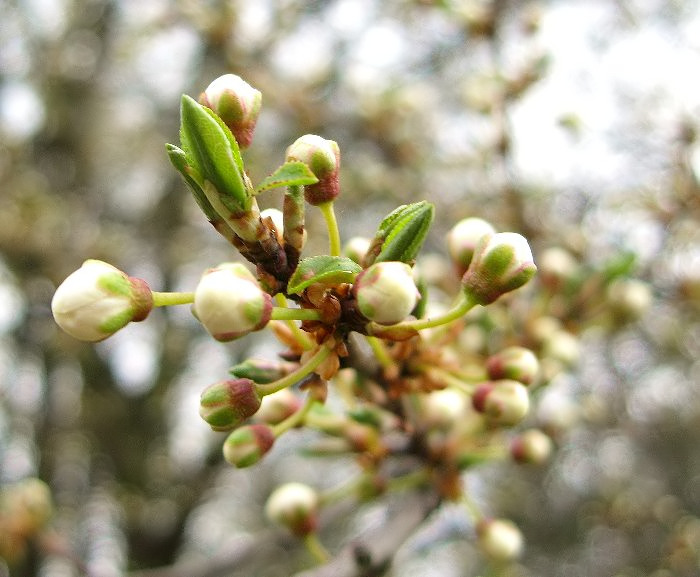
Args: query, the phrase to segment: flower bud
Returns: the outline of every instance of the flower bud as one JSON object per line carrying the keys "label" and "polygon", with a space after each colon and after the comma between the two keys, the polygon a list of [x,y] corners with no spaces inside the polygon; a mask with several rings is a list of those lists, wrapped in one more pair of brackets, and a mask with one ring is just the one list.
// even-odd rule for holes
{"label": "flower bud", "polygon": [[618,279],[609,285],[607,289],[607,298],[614,314],[622,320],[630,321],[639,319],[650,307],[653,299],[651,288],[645,282],[635,279]]}
{"label": "flower bud", "polygon": [[145,281],[131,277],[113,266],[98,260],[86,260],[80,268],[67,277],[57,289],[51,303],[52,313],[57,324],[66,332],[75,338],[84,341],[96,342],[107,338],[132,321],[140,321],[146,318],[153,306],[153,300],[151,292]]}
{"label": "flower bud", "polygon": [[335,141],[327,140],[317,135],[307,134],[297,139],[286,151],[286,161],[300,161],[306,164],[314,175],[318,178],[318,182],[304,187],[305,200],[312,205],[318,205],[335,199],[340,192],[339,183],[340,151]]}
{"label": "flower bud", "polygon": [[491,559],[502,562],[515,560],[522,554],[523,548],[523,539],[522,534],[516,525],[511,521],[504,519],[488,519],[480,522],[477,526],[478,545],[482,552]]}
{"label": "flower bud", "polygon": [[316,530],[319,502],[318,494],[311,487],[300,483],[287,483],[277,488],[269,497],[265,507],[266,516],[272,521],[285,526],[295,534],[302,536]]}
{"label": "flower bud", "polygon": [[275,437],[273,430],[267,425],[263,424],[254,424],[241,427],[233,431],[227,438],[223,446],[223,450],[224,458],[231,464],[239,468],[244,468],[255,464],[270,450],[274,443]]}
{"label": "flower bud", "polygon": [[380,324],[389,325],[401,322],[411,313],[420,297],[420,294],[413,279],[411,267],[402,262],[390,261],[375,263],[360,273],[357,277],[353,289],[360,312],[367,318]]}
{"label": "flower bud", "polygon": [[539,372],[539,361],[532,351],[523,347],[513,346],[502,350],[488,358],[486,362],[486,369],[490,379],[494,380],[507,379],[515,380],[527,385],[532,384]]}
{"label": "flower bud", "polygon": [[531,429],[524,432],[513,441],[510,448],[511,454],[514,460],[520,463],[533,464],[539,465],[545,463],[549,458],[553,449],[553,444],[551,438],[543,432],[537,429]]}
{"label": "flower bud", "polygon": [[370,246],[370,238],[356,236],[350,239],[346,244],[343,250],[344,255],[351,259],[359,264],[361,264]]}
{"label": "flower bud", "polygon": [[268,208],[260,212],[260,217],[263,221],[268,217],[272,222],[275,228],[276,234],[276,238],[281,246],[284,242],[283,238],[284,230],[284,218],[283,213],[279,209],[273,208]]}
{"label": "flower bud", "polygon": [[527,389],[522,383],[511,380],[502,380],[483,383],[477,387],[472,398],[473,407],[485,416],[491,424],[504,426],[513,426],[520,422],[528,413],[530,404]]}
{"label": "flower bud", "polygon": [[481,305],[487,305],[494,301],[504,294],[520,287],[529,281],[537,270],[535,266],[530,248],[525,238],[517,233],[506,232],[483,236],[477,244],[472,261],[462,278],[462,284],[465,291]]}
{"label": "flower bud", "polygon": [[240,263],[224,263],[215,268],[207,270],[202,277],[195,291],[193,310],[195,315],[213,337],[220,341],[230,341],[253,331],[260,330],[269,322],[273,306],[271,297],[261,289],[255,277]]}
{"label": "flower bud", "polygon": [[222,381],[209,386],[201,393],[199,414],[215,431],[225,431],[235,428],[248,418],[257,412],[261,404],[261,399],[254,382],[249,379],[240,378]]}
{"label": "flower bud", "polygon": [[427,428],[448,429],[464,418],[467,407],[468,398],[461,390],[447,389],[434,391],[426,395],[423,405],[423,420]]}
{"label": "flower bud", "polygon": [[481,238],[486,235],[495,234],[495,230],[491,224],[481,218],[471,217],[460,221],[448,232],[447,239],[449,254],[457,268],[458,273],[461,277],[468,268],[472,259],[476,245]]}
{"label": "flower bud", "polygon": [[577,276],[580,268],[578,263],[570,252],[560,247],[551,247],[542,252],[541,256],[538,257],[538,278],[540,278],[543,285],[553,290],[558,290],[568,282]]}
{"label": "flower bud", "polygon": [[200,96],[199,103],[214,111],[229,128],[241,148],[246,148],[250,145],[262,102],[262,94],[238,76],[233,74],[226,74],[214,80]]}
{"label": "flower bud", "polygon": [[287,388],[268,395],[263,398],[260,409],[256,414],[256,419],[270,425],[275,425],[281,422],[299,410],[302,404],[300,398]]}

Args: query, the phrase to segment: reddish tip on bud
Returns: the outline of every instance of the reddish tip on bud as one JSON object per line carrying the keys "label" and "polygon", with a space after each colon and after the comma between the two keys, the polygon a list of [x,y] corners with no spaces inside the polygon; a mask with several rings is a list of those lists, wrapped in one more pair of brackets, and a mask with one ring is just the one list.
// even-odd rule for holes
{"label": "reddish tip on bud", "polygon": [[57,324],[66,332],[75,338],[84,341],[95,342],[103,340],[133,321],[140,321],[146,318],[152,309],[153,301],[152,293],[145,281],[131,277],[110,264],[97,260],[86,260],[81,267],[66,278],[56,290],[51,303],[52,313]]}
{"label": "reddish tip on bud", "polygon": [[214,111],[229,128],[241,148],[246,148],[250,145],[262,103],[262,94],[238,76],[233,74],[226,74],[214,80],[200,96],[199,103]]}
{"label": "reddish tip on bud", "polygon": [[486,362],[486,369],[490,379],[494,380],[507,379],[515,380],[527,385],[532,384],[537,376],[539,371],[539,361],[532,351],[523,347],[513,346],[502,350],[488,358]]}
{"label": "reddish tip on bud", "polygon": [[216,431],[222,431],[231,430],[256,413],[261,404],[261,399],[254,382],[249,379],[243,378],[239,379],[231,379],[210,385],[201,393],[199,415]]}
{"label": "reddish tip on bud", "polygon": [[316,177],[318,182],[304,187],[305,199],[310,205],[318,205],[335,199],[340,191],[339,179],[340,157],[339,147],[335,141],[325,139],[316,135],[308,134],[298,138],[286,151],[286,161],[299,161],[305,163]]}
{"label": "reddish tip on bud", "polygon": [[451,258],[457,269],[459,276],[462,276],[468,268],[472,260],[475,248],[480,239],[486,235],[494,234],[496,232],[492,225],[481,218],[471,217],[459,221],[449,232],[447,237],[448,249]]}
{"label": "reddish tip on bud", "polygon": [[510,448],[511,454],[514,460],[520,463],[539,465],[545,463],[551,455],[553,448],[553,443],[550,437],[538,429],[531,429],[524,432],[513,440]]}
{"label": "reddish tip on bud", "polygon": [[485,305],[489,304],[504,294],[520,287],[527,283],[534,275],[537,269],[534,263],[531,251],[526,239],[517,233],[506,232],[483,236],[477,244],[472,261],[462,278],[462,284],[465,291],[480,304]]}
{"label": "reddish tip on bud", "polygon": [[229,341],[265,327],[270,319],[273,306],[271,296],[262,290],[256,278],[241,263],[224,263],[215,268],[207,270],[202,277],[195,291],[193,311],[195,315],[213,337],[220,341]]}
{"label": "reddish tip on bud", "polygon": [[275,435],[272,429],[268,426],[264,424],[254,424],[241,427],[233,431],[227,438],[223,446],[223,450],[224,458],[231,464],[239,468],[243,468],[251,466],[255,464],[270,450],[274,443],[275,439]]}
{"label": "reddish tip on bud", "polygon": [[375,263],[363,271],[357,276],[353,289],[360,312],[369,319],[383,325],[390,325],[398,323],[405,319],[415,307],[420,295],[414,280],[411,267],[402,262],[388,261]]}
{"label": "reddish tip on bud", "polygon": [[311,533],[316,529],[318,522],[318,515],[319,499],[317,493],[309,486],[299,483],[287,483],[277,488],[269,497],[265,509],[266,515],[272,521],[286,527],[296,535],[302,536]]}
{"label": "reddish tip on bud", "polygon": [[512,426],[518,424],[528,413],[530,404],[527,389],[522,383],[511,380],[501,380],[483,383],[477,387],[472,397],[472,403],[475,410],[483,414],[491,424],[502,426]]}
{"label": "reddish tip on bud", "polygon": [[522,534],[516,525],[511,521],[504,519],[487,519],[478,523],[477,527],[478,545],[482,552],[491,559],[502,562],[512,561],[518,558],[522,554],[523,548],[523,539]]}

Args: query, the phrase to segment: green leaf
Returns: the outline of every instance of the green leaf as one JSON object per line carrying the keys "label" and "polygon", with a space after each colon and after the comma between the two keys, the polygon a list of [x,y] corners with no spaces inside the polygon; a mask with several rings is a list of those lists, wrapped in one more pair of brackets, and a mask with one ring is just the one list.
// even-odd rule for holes
{"label": "green leaf", "polygon": [[298,294],[311,285],[317,283],[331,284],[342,283],[352,283],[362,267],[347,257],[321,255],[302,259],[288,283],[288,294]]}
{"label": "green leaf", "polygon": [[393,211],[382,222],[375,237],[375,243],[381,240],[381,249],[374,262],[391,261],[399,261],[411,264],[422,246],[434,217],[434,205],[425,201],[408,205],[404,205]]}
{"label": "green leaf", "polygon": [[297,161],[291,161],[285,163],[264,179],[256,188],[255,194],[279,187],[284,186],[302,186],[317,183],[318,179],[311,171],[305,163]]}
{"label": "green leaf", "polygon": [[199,207],[203,211],[210,222],[218,220],[221,218],[208,201],[198,181],[200,177],[194,173],[194,170],[189,166],[185,152],[176,146],[171,144],[166,144],[166,149],[170,160],[173,165],[180,173],[191,191]]}
{"label": "green leaf", "polygon": [[212,183],[222,197],[227,199],[240,211],[248,210],[251,202],[243,178],[242,163],[237,145],[229,130],[209,109],[200,105],[187,95],[183,95],[181,103],[181,142],[187,163],[199,173],[203,179]]}

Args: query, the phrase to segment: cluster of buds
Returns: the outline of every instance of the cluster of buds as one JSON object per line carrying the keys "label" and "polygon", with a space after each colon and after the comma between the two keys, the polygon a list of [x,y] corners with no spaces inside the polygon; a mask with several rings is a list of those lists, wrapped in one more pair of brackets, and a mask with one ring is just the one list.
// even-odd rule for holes
{"label": "cluster of buds", "polygon": [[[373,237],[352,239],[343,252],[333,206],[339,195],[340,152],[337,143],[316,135],[304,135],[288,147],[283,164],[255,187],[245,171],[241,150],[251,145],[262,95],[236,75],[228,74],[212,82],[197,100],[182,96],[180,146],[167,145],[168,155],[210,223],[250,263],[227,262],[206,270],[192,292],[172,293],[151,291],[148,286],[105,263],[88,261],[57,288],[52,307],[57,323],[81,340],[100,341],[132,321],[142,320],[154,306],[190,304],[194,316],[216,341],[230,341],[268,327],[286,348],[278,360],[247,360],[232,367],[230,376],[205,388],[200,397],[200,416],[215,431],[227,431],[222,457],[236,467],[251,467],[272,451],[279,436],[302,426],[319,432],[319,443],[307,449],[316,454],[353,454],[363,466],[362,478],[354,485],[358,498],[374,497],[400,483],[384,476],[382,464],[390,459],[409,456],[423,465],[412,481],[431,485],[444,499],[461,497],[459,471],[485,459],[507,456],[519,462],[542,463],[551,449],[544,434],[534,428],[506,445],[497,433],[516,426],[529,416],[529,390],[539,378],[539,361],[529,349],[513,345],[479,359],[481,371],[475,374],[460,365],[455,343],[466,314],[475,307],[486,306],[527,283],[537,271],[530,248],[522,235],[497,231],[489,222],[473,217],[461,221],[449,232],[446,245],[460,287],[451,307],[436,308],[429,303],[425,282],[414,266],[434,218],[435,206],[425,201],[399,206],[381,221]],[[290,483],[271,494],[266,510],[269,518],[303,537],[316,532],[321,497],[308,486]],[[476,530],[482,547],[490,556],[514,558],[521,547],[519,533],[506,522],[481,523]],[[308,204],[320,211],[327,222],[329,253],[301,258],[306,239],[305,214]],[[283,206],[259,211],[256,196],[278,186],[285,189]],[[323,406],[332,383],[349,402],[345,412]]]}

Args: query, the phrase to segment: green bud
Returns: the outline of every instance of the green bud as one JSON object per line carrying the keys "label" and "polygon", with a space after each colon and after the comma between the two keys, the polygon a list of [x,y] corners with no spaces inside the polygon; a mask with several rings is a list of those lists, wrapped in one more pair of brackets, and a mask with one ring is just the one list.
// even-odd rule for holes
{"label": "green bud", "polygon": [[383,325],[390,325],[398,323],[405,319],[415,307],[420,295],[413,278],[411,267],[401,262],[378,262],[363,271],[357,276],[353,289],[360,312],[369,319]]}
{"label": "green bud", "polygon": [[270,450],[274,443],[275,439],[275,435],[272,429],[268,425],[262,424],[254,424],[241,427],[233,431],[227,438],[223,446],[223,450],[224,458],[231,464],[239,468],[244,468],[255,464]]}
{"label": "green bud", "polygon": [[283,389],[274,393],[264,396],[260,409],[256,414],[256,419],[270,425],[275,425],[281,422],[295,413],[301,408],[301,401],[293,392],[288,389]]}
{"label": "green bud", "polygon": [[312,532],[316,529],[318,522],[319,497],[311,487],[300,483],[287,483],[277,488],[269,497],[265,507],[266,516],[272,521],[286,527],[296,535],[302,536]]}
{"label": "green bud", "polygon": [[486,362],[486,369],[490,379],[494,380],[505,379],[510,379],[518,381],[526,385],[532,384],[539,373],[539,361],[532,351],[523,347],[513,346],[502,350],[488,358]]}
{"label": "green bud", "polygon": [[209,386],[201,393],[199,414],[210,426],[214,431],[224,431],[233,429],[257,412],[260,407],[262,398],[258,392],[254,382],[249,379],[229,379]]}
{"label": "green bud", "polygon": [[522,383],[511,380],[498,380],[480,384],[476,389],[472,398],[473,407],[485,416],[489,423],[500,426],[512,426],[521,422],[528,413],[530,405],[528,391]]}
{"label": "green bud", "polygon": [[246,148],[250,145],[262,102],[262,94],[238,76],[233,74],[226,74],[214,80],[200,96],[199,103],[213,110],[229,128],[241,148]]}
{"label": "green bud", "polygon": [[317,205],[334,200],[338,195],[340,191],[339,179],[340,155],[339,147],[335,141],[325,139],[317,135],[309,134],[299,137],[286,151],[286,161],[299,161],[305,163],[319,181],[305,186],[304,193],[306,201],[312,205]]}
{"label": "green bud", "polygon": [[193,310],[194,314],[212,336],[219,341],[230,341],[249,333],[264,328],[270,320],[273,306],[271,296],[263,291],[254,276],[241,263],[223,263],[217,267],[206,271],[202,277],[195,291]]}
{"label": "green bud", "polygon": [[152,294],[145,281],[131,277],[109,264],[98,260],[86,260],[81,267],[66,278],[56,290],[51,303],[52,313],[57,324],[67,333],[79,340],[94,342],[103,340],[133,321],[140,321],[146,318],[153,306]]}
{"label": "green bud", "polygon": [[478,304],[487,305],[494,301],[504,294],[520,287],[527,283],[534,275],[537,269],[534,263],[531,251],[526,239],[519,234],[506,232],[483,236],[476,246],[473,258],[468,269],[462,277],[463,288]]}

